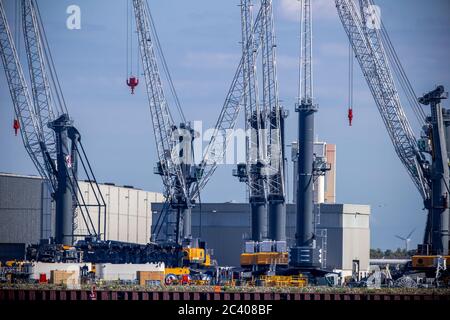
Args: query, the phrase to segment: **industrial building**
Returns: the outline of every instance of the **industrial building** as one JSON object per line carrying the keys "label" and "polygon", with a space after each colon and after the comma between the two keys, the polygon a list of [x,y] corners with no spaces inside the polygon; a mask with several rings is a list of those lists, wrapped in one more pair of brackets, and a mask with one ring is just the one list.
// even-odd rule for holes
{"label": "industrial building", "polygon": [[[54,235],[54,231],[51,227],[54,220],[54,207],[49,190],[46,184],[40,177],[0,173],[0,243],[39,243],[39,239],[46,239]],[[103,216],[100,217],[100,230],[106,230],[106,239],[144,244],[149,242],[150,235],[150,229],[152,222],[152,215],[150,211],[150,203],[164,201],[161,193],[143,191],[130,186],[117,186],[111,183],[99,184],[106,203],[106,228],[104,228]],[[87,203],[94,203],[92,188],[88,182],[80,181],[80,190]],[[86,234],[85,225],[82,214],[77,214],[75,234]],[[94,226],[98,226],[98,214],[94,207],[91,216]]]}
{"label": "industrial building", "polygon": [[[313,149],[315,157],[328,164],[330,168],[322,175],[316,177],[313,187],[313,195],[315,203],[335,203],[336,199],[336,145],[325,142],[317,142],[314,143]],[[297,177],[298,159],[298,141],[293,141],[291,147],[291,159],[293,163],[293,177]],[[295,204],[297,191],[297,183],[293,181],[293,201]]]}
{"label": "industrial building", "polygon": [[[361,271],[362,275],[369,269],[370,236],[370,206],[366,205],[342,204],[315,204],[317,227],[317,241],[323,243],[326,250],[326,269],[333,269],[340,272],[344,275],[351,275],[354,269]],[[249,239],[251,234],[251,215],[249,203],[202,203],[203,205],[194,207],[192,213],[192,226],[193,236],[206,241],[209,248],[212,248],[214,257],[221,265],[238,266],[240,254],[242,253],[245,241]],[[289,247],[295,240],[295,204],[287,204],[287,219],[286,234]],[[156,216],[152,219],[156,220],[162,207],[160,203],[152,203],[152,210]]]}
{"label": "industrial building", "polygon": [[[1,173],[0,178],[0,243],[36,243],[52,234],[48,217],[48,208],[52,207],[49,193],[44,181],[40,177]],[[354,261],[358,262],[362,272],[368,269],[369,263],[370,235],[370,205],[361,205],[321,203],[316,205],[315,209],[318,226],[318,238],[326,240],[326,268],[339,270],[346,274],[351,274]],[[193,236],[206,240],[209,248],[213,249],[213,256],[222,265],[237,266],[245,241],[251,235],[251,221],[249,203],[205,203],[193,208],[192,220]],[[162,194],[140,190],[129,186],[118,186],[111,184],[100,184],[101,191],[105,197],[107,218],[106,239],[145,244],[149,241],[153,216],[157,215],[162,206],[163,198]],[[286,232],[288,244],[292,244],[295,238],[295,204],[287,204],[287,223]],[[90,202],[92,190],[88,182],[80,182],[80,187],[86,200]],[[84,233],[82,218],[78,215],[78,233]],[[93,224],[97,225],[97,215],[92,215]]]}

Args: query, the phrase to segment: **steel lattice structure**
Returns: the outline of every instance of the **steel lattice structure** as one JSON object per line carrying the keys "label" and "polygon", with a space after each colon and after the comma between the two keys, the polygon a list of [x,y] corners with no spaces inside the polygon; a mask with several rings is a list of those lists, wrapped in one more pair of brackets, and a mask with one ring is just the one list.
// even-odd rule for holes
{"label": "steel lattice structure", "polygon": [[[178,129],[171,114],[169,106],[164,92],[158,65],[158,54],[162,55],[148,5],[145,0],[133,0],[133,5],[139,40],[139,45],[145,78],[148,98],[159,163],[158,171],[162,176],[167,204],[166,208],[184,207],[184,212],[177,215],[186,215],[177,218],[177,227],[185,219],[189,219],[189,208],[193,205],[219,165],[223,162],[228,144],[232,136],[240,112],[243,107],[246,115],[246,129],[251,129],[252,121],[257,133],[268,125],[269,113],[279,109],[276,75],[271,1],[264,1],[265,5],[261,7],[253,23],[250,1],[243,1],[242,11],[243,35],[243,55],[239,64],[213,132],[212,137],[204,153],[199,165],[184,166],[183,161],[179,161],[178,155],[175,151],[178,143],[174,137],[174,133]],[[247,163],[262,163],[267,162],[267,147],[260,148],[268,143],[277,141],[281,138],[275,127],[280,116],[273,118],[269,138],[262,135],[247,139]],[[264,94],[266,113],[262,112],[258,99],[258,94],[256,78],[256,58],[263,45],[266,40],[265,69],[265,83]],[[257,180],[249,176],[249,184],[255,187],[250,190],[257,190],[253,194],[266,198],[265,181],[261,179]],[[271,184],[284,193],[282,186],[283,182],[277,177]],[[271,151],[281,149],[279,143]],[[282,164],[277,169],[283,171]],[[279,161],[274,154],[273,159]],[[257,150],[256,154],[250,151]]]}
{"label": "steel lattice structure", "polygon": [[273,15],[272,0],[263,0],[261,4],[263,27],[262,52],[263,74],[263,111],[266,116],[268,131],[267,138],[268,142],[267,155],[268,162],[267,169],[267,193],[269,200],[274,199],[285,202],[284,173],[284,164],[281,117],[285,117],[280,105],[279,98],[277,74],[276,49]]}
{"label": "steel lattice structure", "polygon": [[[231,137],[239,115],[247,89],[243,78],[246,61],[244,56],[241,60],[219,116],[211,139],[199,165],[193,165],[193,159],[180,159],[177,148],[178,144],[177,138],[180,134],[172,116],[165,96],[158,66],[158,54],[162,56],[162,51],[159,45],[148,4],[145,0],[133,0],[133,5],[139,40],[139,45],[145,78],[149,105],[152,117],[152,124],[155,137],[159,163],[158,172],[162,175],[166,200],[169,205],[165,208],[180,210],[177,214],[177,239],[179,239],[180,225],[184,219],[184,228],[190,228],[190,207],[192,207],[219,164],[223,161],[228,143]],[[249,37],[248,43],[244,43],[244,47],[253,48],[257,51],[260,46],[259,38],[253,34],[261,34],[262,30],[259,13],[253,27],[248,33]],[[193,133],[189,125],[185,123],[185,127]],[[188,160],[189,166],[182,161]],[[248,25],[252,25],[250,19]]]}
{"label": "steel lattice structure", "polygon": [[185,199],[189,199],[187,184],[178,156],[173,152],[176,146],[176,142],[174,138],[174,131],[177,127],[172,116],[164,93],[156,56],[151,19],[149,10],[146,1],[140,0],[134,0],[133,4],[139,40],[139,45],[145,79],[148,99],[156,144],[156,148],[161,168],[163,182],[165,189],[165,196],[172,201],[177,201],[174,196],[180,196]]}
{"label": "steel lattice structure", "polygon": [[[224,158],[228,143],[232,136],[241,109],[244,104],[244,96],[246,95],[247,89],[245,82],[245,67],[247,58],[243,54],[233,79],[220,114],[215,126],[213,134],[204,154],[200,167],[203,173],[201,179],[192,186],[192,198],[194,199],[198,196],[199,191],[203,189],[216,169],[218,164],[222,163]],[[262,10],[259,10],[253,24],[252,30],[248,35],[248,40],[243,47],[248,48],[252,47],[256,56],[261,47],[262,23]],[[250,19],[245,22],[251,24]]]}
{"label": "steel lattice structure", "polygon": [[[79,132],[72,126],[73,122],[69,117],[48,46],[36,0],[21,0],[21,15],[23,32],[31,86],[31,95],[8,23],[4,6],[0,0],[0,52],[16,117],[20,124],[20,131],[24,146],[41,177],[52,185],[53,197],[56,201],[57,220],[55,228],[55,238],[58,243],[67,244],[72,244],[74,232],[77,227],[76,219],[79,211],[82,215],[88,234],[98,236],[89,214],[88,206],[80,191],[77,179],[77,167],[79,159],[89,180],[100,210],[107,208],[82,145]],[[69,149],[67,142],[68,138],[72,141]],[[59,134],[61,129],[65,134]]]}
{"label": "steel lattice structure", "polygon": [[353,0],[335,0],[337,10],[340,18],[362,70],[365,78],[373,96],[396,152],[424,200],[429,199],[430,195],[430,187],[425,178],[423,157],[418,150],[417,142],[402,106],[381,38],[380,29],[375,26],[368,26],[368,11],[364,9],[370,4],[374,4],[370,1],[361,1],[359,10]]}
{"label": "steel lattice structure", "polygon": [[[55,162],[56,158],[56,144],[54,132],[46,125],[55,119],[59,115],[53,111],[53,105],[51,89],[47,74],[47,67],[43,58],[45,54],[40,40],[42,37],[38,21],[36,9],[32,0],[22,0],[22,20],[24,37],[31,82],[31,86],[35,112],[41,125],[43,143],[41,144],[42,152]],[[47,170],[49,173],[52,169],[49,161],[46,161]],[[50,178],[53,186],[56,186],[56,182],[52,174]]]}
{"label": "steel lattice structure", "polygon": [[299,104],[313,104],[313,79],[312,34],[312,15],[311,0],[302,0],[301,17],[302,28],[301,29],[301,68],[300,85],[301,91],[299,96],[300,98]]}
{"label": "steel lattice structure", "polygon": [[42,133],[41,124],[36,116],[32,101],[14,42],[7,19],[5,10],[2,1],[0,1],[0,47],[2,60],[10,93],[13,103],[15,114],[20,124],[21,129],[20,132],[25,148],[39,173],[43,177],[48,181],[52,181],[48,173],[46,159],[41,149]]}
{"label": "steel lattice structure", "polygon": [[[259,93],[257,73],[257,51],[255,40],[255,35],[252,31],[253,19],[252,11],[253,7],[251,0],[241,0],[242,45],[243,59],[243,70],[244,92],[243,103],[245,111],[246,151],[246,181],[249,188],[249,195],[251,200],[263,202],[266,202],[265,182],[261,171],[266,164],[266,141],[263,134],[266,130],[265,115],[262,111],[259,100]],[[262,16],[260,27],[262,37],[264,33],[264,19]]]}

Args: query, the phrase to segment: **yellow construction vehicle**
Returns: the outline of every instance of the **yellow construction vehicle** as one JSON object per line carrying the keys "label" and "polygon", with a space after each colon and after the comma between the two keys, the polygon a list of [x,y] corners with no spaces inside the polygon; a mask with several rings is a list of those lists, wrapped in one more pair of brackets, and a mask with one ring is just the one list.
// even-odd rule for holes
{"label": "yellow construction vehicle", "polygon": [[166,275],[171,274],[178,276],[187,275],[191,274],[189,268],[165,268],[165,273]]}
{"label": "yellow construction vehicle", "polygon": [[201,267],[210,267],[211,265],[211,258],[209,253],[207,253],[206,249],[202,248],[192,248],[188,247],[183,249],[183,265],[187,266],[188,265],[197,265]]}
{"label": "yellow construction vehicle", "polygon": [[165,271],[165,277],[164,281],[165,285],[180,285],[178,284],[186,285],[190,284],[191,279],[190,278],[190,269],[188,268],[166,268]]}

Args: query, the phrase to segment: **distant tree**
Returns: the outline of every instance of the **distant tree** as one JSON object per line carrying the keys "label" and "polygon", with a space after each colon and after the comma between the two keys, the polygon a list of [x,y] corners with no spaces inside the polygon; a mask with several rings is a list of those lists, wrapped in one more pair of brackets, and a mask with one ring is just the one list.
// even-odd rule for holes
{"label": "distant tree", "polygon": [[390,259],[406,259],[411,257],[416,254],[416,250],[412,250],[406,251],[406,249],[398,248],[394,250],[388,249],[384,251],[378,248],[374,249],[370,249],[370,258],[373,259],[383,259],[381,258]]}
{"label": "distant tree", "polygon": [[370,249],[370,258],[373,259],[381,259],[383,257],[383,253],[381,249],[379,248],[375,249]]}

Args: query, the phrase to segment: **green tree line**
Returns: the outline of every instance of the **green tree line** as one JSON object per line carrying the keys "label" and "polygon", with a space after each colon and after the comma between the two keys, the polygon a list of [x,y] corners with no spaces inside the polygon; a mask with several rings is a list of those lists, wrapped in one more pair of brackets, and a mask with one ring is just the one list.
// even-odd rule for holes
{"label": "green tree line", "polygon": [[390,259],[406,259],[411,257],[415,254],[415,250],[411,250],[407,251],[404,249],[398,248],[395,250],[388,249],[383,251],[379,248],[375,249],[370,249],[370,258],[373,259],[383,259],[381,258]]}

